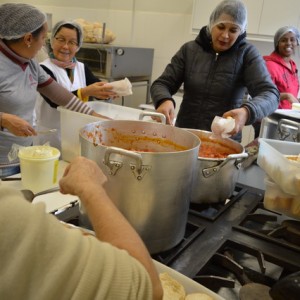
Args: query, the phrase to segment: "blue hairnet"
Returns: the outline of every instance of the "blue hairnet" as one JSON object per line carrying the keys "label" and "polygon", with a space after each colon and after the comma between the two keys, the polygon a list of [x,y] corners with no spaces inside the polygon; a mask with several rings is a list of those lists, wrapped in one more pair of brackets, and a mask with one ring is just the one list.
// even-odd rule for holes
{"label": "blue hairnet", "polygon": [[16,39],[23,37],[27,33],[32,33],[43,25],[46,21],[46,15],[39,10],[35,7],[27,4],[17,3],[7,3],[0,6],[0,38],[9,40]]}
{"label": "blue hairnet", "polygon": [[55,36],[60,29],[62,27],[67,24],[69,24],[73,26],[77,29],[78,35],[78,47],[79,49],[82,45],[83,39],[83,32],[81,26],[77,23],[73,21],[61,21],[57,23],[56,23],[52,30],[51,39],[51,47],[52,45],[52,41]]}
{"label": "blue hairnet", "polygon": [[247,10],[243,2],[242,2],[238,0],[226,0],[221,2],[217,5],[217,6],[213,11],[210,16],[208,27],[210,33],[213,27],[220,23],[228,23],[228,21],[226,21],[222,20],[222,15],[224,14],[229,15],[232,19],[232,24],[238,25],[241,30],[241,34],[245,32],[247,24]]}
{"label": "blue hairnet", "polygon": [[274,49],[275,47],[275,50],[278,45],[279,41],[286,33],[290,32],[294,34],[296,39],[297,39],[297,43],[299,46],[300,42],[300,34],[297,28],[292,26],[286,26],[279,28],[276,32],[274,36]]}

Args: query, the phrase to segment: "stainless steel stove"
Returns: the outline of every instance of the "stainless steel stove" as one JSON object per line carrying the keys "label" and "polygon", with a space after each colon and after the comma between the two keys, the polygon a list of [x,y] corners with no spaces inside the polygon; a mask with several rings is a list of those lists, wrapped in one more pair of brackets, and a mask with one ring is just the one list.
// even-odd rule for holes
{"label": "stainless steel stove", "polygon": [[[263,201],[264,191],[238,184],[232,197],[224,203],[210,204],[190,204],[188,220],[184,239],[175,247],[170,250],[151,256],[155,259],[204,285],[226,299],[256,299],[254,298],[241,298],[241,292],[250,284],[256,284],[255,289],[260,285],[269,289],[279,280],[290,274],[300,271],[300,250],[299,223],[295,220],[268,210],[263,207]],[[55,215],[60,219],[78,225],[78,204],[74,203],[74,207]],[[260,300],[264,299],[260,295]]]}

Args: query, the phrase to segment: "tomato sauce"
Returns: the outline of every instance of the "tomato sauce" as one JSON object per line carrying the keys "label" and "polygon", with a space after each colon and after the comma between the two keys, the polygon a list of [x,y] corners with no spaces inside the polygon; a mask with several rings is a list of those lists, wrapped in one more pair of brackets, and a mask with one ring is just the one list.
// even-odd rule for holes
{"label": "tomato sauce", "polygon": [[234,149],[215,143],[201,143],[199,150],[199,157],[210,158],[225,158],[229,155],[232,154],[236,154],[239,153],[234,150]]}
{"label": "tomato sauce", "polygon": [[[149,136],[129,135],[118,131],[114,128],[104,129],[101,131],[99,126],[96,126],[94,131],[90,131],[84,130],[83,133],[87,138],[88,140],[92,142],[94,146],[100,145],[107,146],[112,146],[119,147],[126,150],[140,152],[163,152],[184,151],[188,149],[187,147],[177,144],[172,141],[165,138],[153,137]],[[105,137],[103,136],[105,131]]]}

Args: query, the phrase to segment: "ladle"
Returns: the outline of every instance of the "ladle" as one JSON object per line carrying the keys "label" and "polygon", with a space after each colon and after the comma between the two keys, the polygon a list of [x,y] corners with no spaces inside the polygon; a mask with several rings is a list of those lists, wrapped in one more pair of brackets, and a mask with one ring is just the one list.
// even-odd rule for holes
{"label": "ladle", "polygon": [[23,190],[20,191],[22,192],[24,196],[27,201],[32,202],[35,197],[45,194],[52,193],[58,191],[59,191],[60,188],[58,186],[56,187],[49,189],[36,193],[35,193],[32,191],[27,189]]}

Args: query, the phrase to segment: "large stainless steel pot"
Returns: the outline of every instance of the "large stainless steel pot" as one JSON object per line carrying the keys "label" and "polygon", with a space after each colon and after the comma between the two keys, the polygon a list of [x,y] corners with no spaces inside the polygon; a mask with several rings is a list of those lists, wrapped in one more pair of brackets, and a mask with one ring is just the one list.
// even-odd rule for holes
{"label": "large stainless steel pot", "polygon": [[195,135],[182,129],[158,123],[139,121],[129,121],[119,120],[117,121],[106,121],[88,124],[80,130],[81,154],[97,162],[108,178],[106,189],[108,194],[120,210],[138,232],[144,241],[150,253],[156,253],[167,250],[175,246],[183,239],[185,230],[190,199],[191,186],[197,160],[200,141]]}
{"label": "large stainless steel pot", "polygon": [[283,109],[278,109],[272,114],[262,120],[260,132],[259,137],[261,138],[281,140],[285,141],[300,142],[300,115],[299,111]]}
{"label": "large stainless steel pot", "polygon": [[197,166],[197,174],[194,178],[192,190],[191,202],[196,203],[212,203],[224,201],[231,196],[234,190],[237,180],[242,161],[249,155],[245,152],[243,146],[237,142],[230,139],[227,139],[212,137],[212,132],[193,129],[186,129],[200,138],[201,142],[201,146],[209,143],[212,146],[216,145],[220,149],[231,149],[232,153],[225,158],[210,158],[198,157]]}

